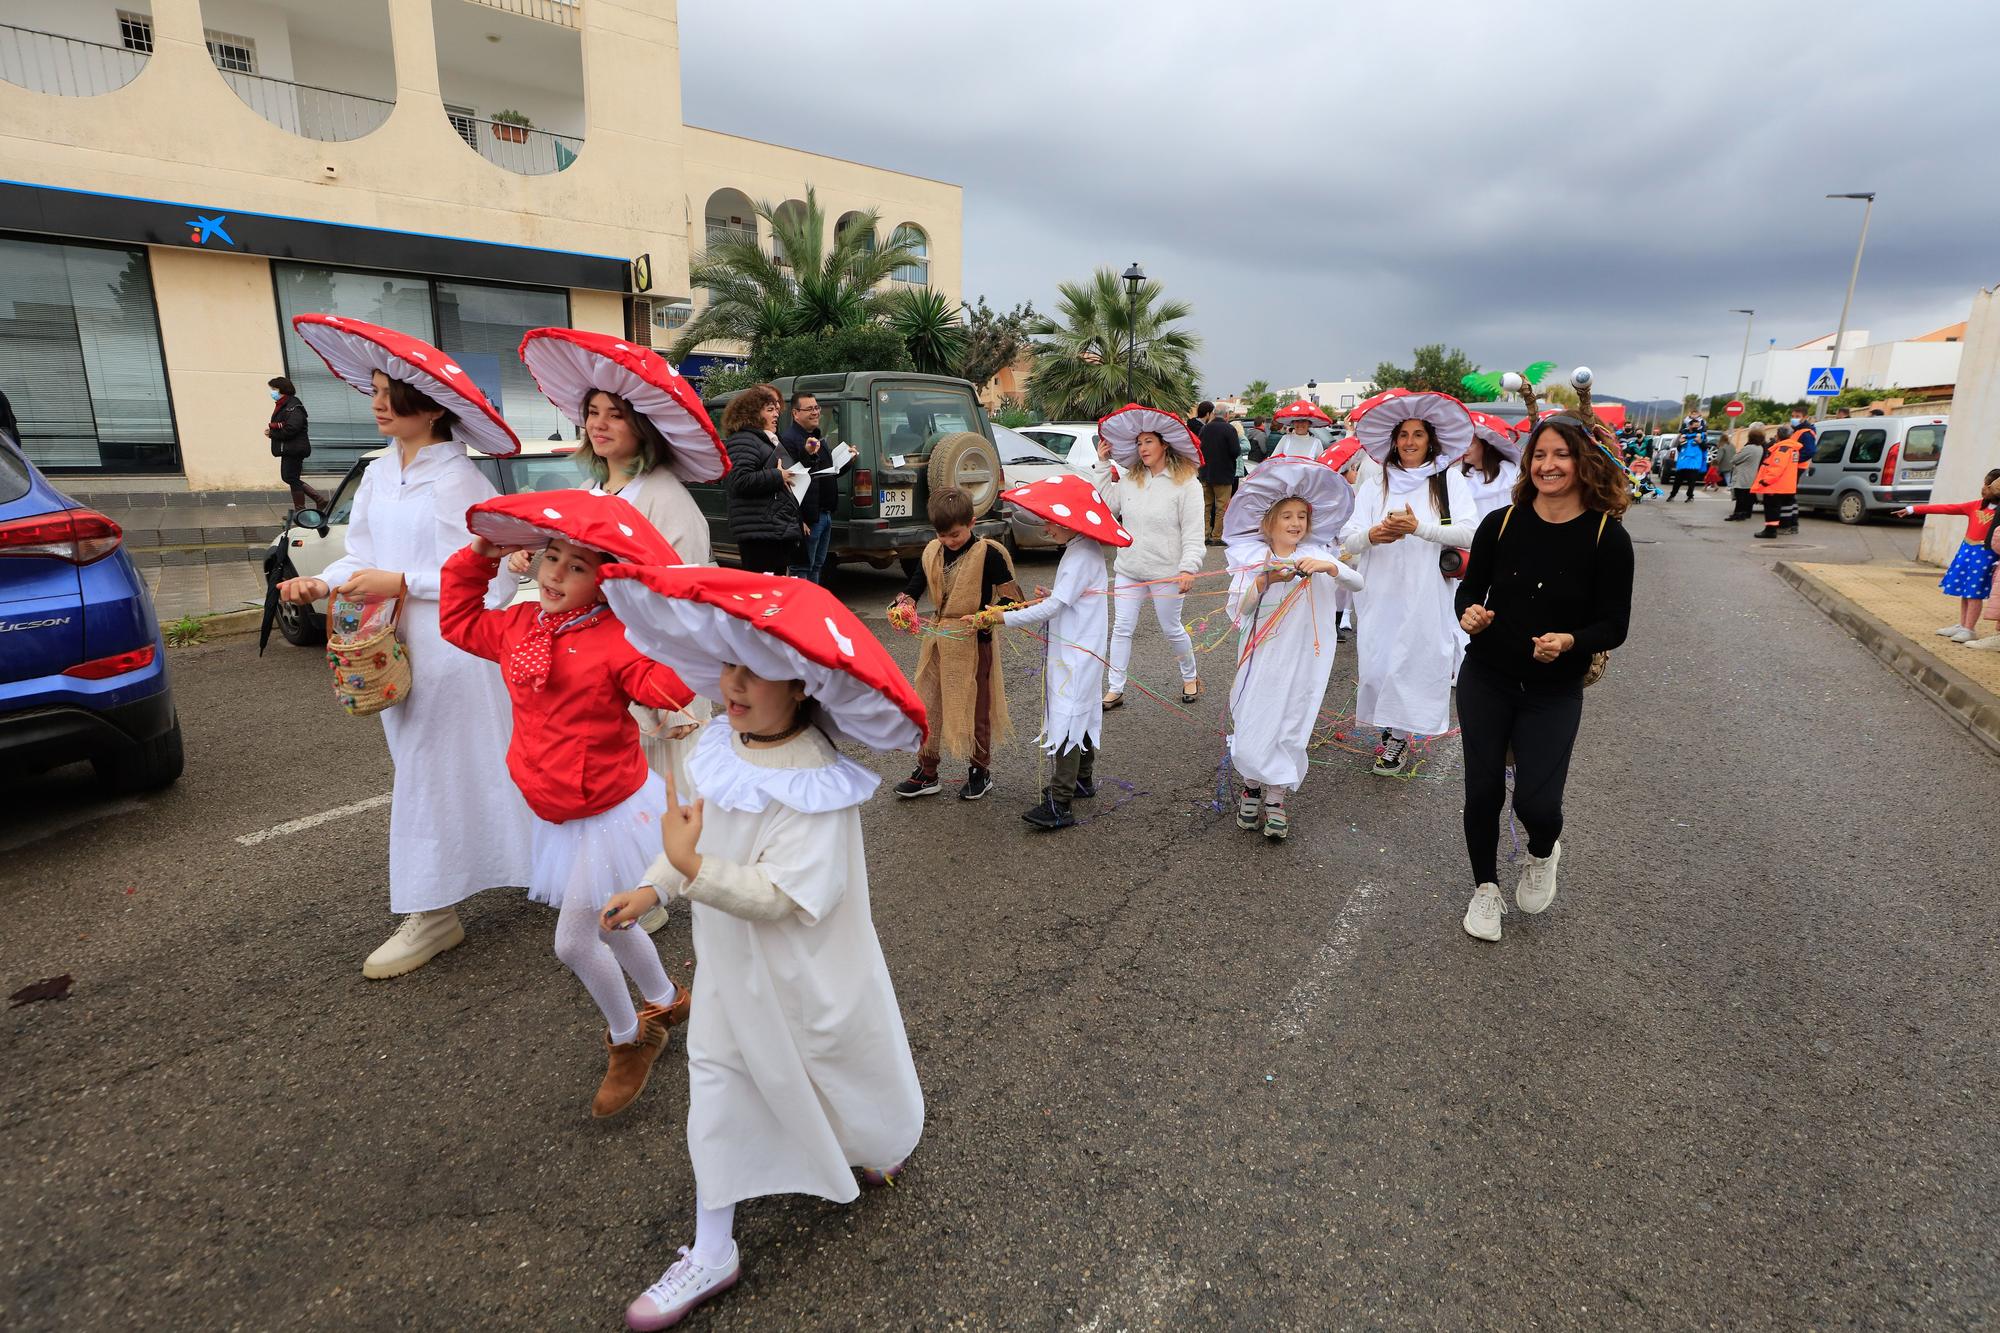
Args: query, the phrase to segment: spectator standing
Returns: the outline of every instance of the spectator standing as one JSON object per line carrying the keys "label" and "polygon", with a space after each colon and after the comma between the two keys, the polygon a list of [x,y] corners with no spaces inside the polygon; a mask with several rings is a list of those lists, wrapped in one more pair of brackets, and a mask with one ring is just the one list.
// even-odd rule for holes
{"label": "spectator standing", "polygon": [[1269,457],[1271,449],[1263,418],[1253,418],[1243,432],[1248,448],[1248,457],[1253,464],[1260,463]]}
{"label": "spectator standing", "polygon": [[727,405],[721,427],[731,466],[723,481],[727,520],[743,568],[763,573],[782,574],[791,566],[806,531],[783,469],[789,458],[775,430],[784,405],[778,392],[769,384],[757,384],[738,393]]}
{"label": "spectator standing", "polygon": [[824,442],[821,424],[823,411],[814,394],[795,391],[790,398],[788,418],[778,436],[790,460],[814,473],[800,502],[801,520],[804,532],[798,557],[789,570],[789,575],[820,583],[830,544],[831,530],[838,501],[838,474],[829,467],[830,448]]}
{"label": "spectator standing", "polygon": [[1754,507],[1752,489],[1766,449],[1766,435],[1762,425],[1752,425],[1747,432],[1745,443],[1732,451],[1726,471],[1736,505],[1725,521],[1744,521],[1751,517]]}
{"label": "spectator standing", "polygon": [[1222,546],[1221,529],[1224,513],[1235,486],[1238,460],[1241,451],[1240,442],[1233,427],[1216,415],[1212,403],[1203,400],[1189,426],[1199,440],[1201,452],[1200,477],[1205,503],[1206,545]]}
{"label": "spectator standing", "polygon": [[1705,442],[1706,435],[1705,426],[1700,417],[1691,417],[1687,420],[1698,428],[1690,430],[1684,428],[1674,462],[1674,476],[1667,499],[1670,504],[1685,487],[1686,493],[1685,502],[1691,503],[1700,484],[1707,465]]}
{"label": "spectator standing", "polygon": [[1754,537],[1761,539],[1774,539],[1780,535],[1796,534],[1798,530],[1797,479],[1805,464],[1801,460],[1801,447],[1792,426],[1779,429],[1776,440],[1767,447],[1752,486],[1752,493],[1763,497],[1765,525]]}
{"label": "spectator standing", "polygon": [[267,381],[274,408],[266,430],[273,456],[281,460],[281,480],[289,487],[291,504],[294,511],[310,507],[325,510],[328,498],[303,480],[303,462],[311,453],[308,431],[308,416],[292,382],[286,376],[277,376]]}

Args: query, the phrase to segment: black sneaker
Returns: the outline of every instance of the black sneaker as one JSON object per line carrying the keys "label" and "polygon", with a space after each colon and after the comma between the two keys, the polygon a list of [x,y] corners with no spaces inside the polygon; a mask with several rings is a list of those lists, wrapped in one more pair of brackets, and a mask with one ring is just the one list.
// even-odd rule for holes
{"label": "black sneaker", "polygon": [[1074,826],[1077,822],[1069,805],[1046,798],[1043,802],[1023,813],[1022,819],[1037,828],[1050,831]]}
{"label": "black sneaker", "polygon": [[1091,799],[1097,795],[1097,789],[1092,781],[1080,779],[1075,783],[1074,797],[1078,799]]}
{"label": "black sneaker", "polygon": [[937,794],[942,788],[937,774],[926,775],[920,768],[894,788],[894,794],[900,798],[914,798]]}
{"label": "black sneaker", "polygon": [[958,795],[959,799],[966,801],[980,800],[992,791],[993,784],[987,770],[974,766],[969,768],[967,778],[961,786]]}
{"label": "black sneaker", "polygon": [[1375,775],[1394,776],[1402,774],[1408,767],[1407,739],[1391,735],[1376,758],[1372,771]]}

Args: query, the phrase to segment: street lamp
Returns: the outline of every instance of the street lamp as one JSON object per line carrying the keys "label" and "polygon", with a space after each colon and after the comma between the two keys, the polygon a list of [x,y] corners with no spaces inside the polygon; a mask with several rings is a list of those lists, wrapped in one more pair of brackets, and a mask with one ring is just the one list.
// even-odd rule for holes
{"label": "street lamp", "polygon": [[1706,354],[1696,354],[1698,359],[1702,360],[1704,364],[1702,371],[1701,386],[1697,396],[1697,409],[1701,410],[1701,406],[1706,400],[1706,381],[1710,360],[1710,356]]}
{"label": "street lamp", "polygon": [[1309,377],[1305,387],[1307,391],[1306,397],[1317,406],[1319,401],[1315,392],[1317,385],[1316,379]]}
{"label": "street lamp", "polygon": [[1133,362],[1136,356],[1136,304],[1140,289],[1146,280],[1146,276],[1137,260],[1121,275],[1127,289],[1128,309],[1128,354],[1126,360],[1125,399],[1128,403],[1132,401],[1132,382]]}
{"label": "street lamp", "polygon": [[1692,376],[1682,375],[1679,377],[1683,385],[1683,391],[1679,401],[1679,410],[1684,416],[1687,412],[1688,387]]}
{"label": "street lamp", "polygon": [[1742,352],[1739,361],[1739,369],[1736,381],[1736,387],[1732,397],[1736,399],[1741,399],[1743,378],[1747,362],[1747,354],[1755,313],[1754,309],[1732,309],[1727,313],[1740,313],[1746,315],[1746,329]]}
{"label": "street lamp", "polygon": [[[1829,364],[1829,370],[1838,368],[1842,341],[1865,243],[1875,192],[1852,192],[1826,195],[1827,199],[1865,200],[1864,217]],[[1823,418],[1829,401],[1828,397],[1820,397],[1814,414],[1815,420]]]}

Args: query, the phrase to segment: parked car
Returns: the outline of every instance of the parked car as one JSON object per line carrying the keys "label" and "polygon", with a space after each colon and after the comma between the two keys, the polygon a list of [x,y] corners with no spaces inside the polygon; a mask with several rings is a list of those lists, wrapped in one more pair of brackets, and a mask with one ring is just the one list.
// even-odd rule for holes
{"label": "parked car", "polygon": [[31,773],[87,759],[107,786],[126,793],[162,788],[175,782],[184,769],[184,747],[165,659],[165,647],[148,590],[125,549],[117,522],[62,495],[34,466],[12,435],[0,430],[0,761],[13,773]]}
{"label": "parked car", "polygon": [[[811,393],[821,403],[821,435],[830,448],[846,442],[857,456],[838,478],[839,497],[829,543],[828,563],[863,562],[879,569],[899,564],[912,571],[933,534],[926,515],[930,489],[955,484],[966,492],[973,505],[975,535],[1000,539],[1005,529],[995,510],[1004,475],[991,424],[969,381],[911,372],[857,372],[781,378],[772,383],[787,402],[793,392]],[[688,487],[709,522],[713,552],[718,561],[738,555],[729,525],[722,482],[693,484]],[[728,399],[719,397],[705,402],[711,418],[720,423]]]}
{"label": "parked car", "polygon": [[[1029,437],[1028,432],[1019,432],[996,425],[993,432],[1001,457],[1006,487],[1010,489],[1045,477],[1077,471],[1064,456]],[[1045,526],[1040,518],[1003,500],[1000,508],[1007,527],[1001,539],[1014,552],[1033,549],[1054,549],[1056,545],[1047,538]]]}
{"label": "parked car", "polygon": [[[345,553],[346,530],[363,472],[387,450],[374,450],[359,459],[342,480],[324,512],[309,509],[297,511],[271,543],[265,559],[266,574],[281,579],[319,576]],[[588,481],[573,457],[576,441],[527,442],[519,455],[499,459],[468,449],[469,456],[503,494],[571,489],[587,486]],[[279,603],[276,624],[284,638],[296,646],[315,646],[326,641],[326,598],[311,605]]]}
{"label": "parked car", "polygon": [[1021,434],[1066,459],[1070,467],[1080,473],[1088,473],[1097,460],[1098,435],[1096,421],[1039,423],[1021,430]]}
{"label": "parked car", "polygon": [[1797,501],[1802,509],[1833,510],[1843,523],[1854,524],[1907,505],[1929,502],[1948,424],[1946,416],[1918,415],[1840,418],[1817,423],[1817,451],[1812,464],[1799,476]]}

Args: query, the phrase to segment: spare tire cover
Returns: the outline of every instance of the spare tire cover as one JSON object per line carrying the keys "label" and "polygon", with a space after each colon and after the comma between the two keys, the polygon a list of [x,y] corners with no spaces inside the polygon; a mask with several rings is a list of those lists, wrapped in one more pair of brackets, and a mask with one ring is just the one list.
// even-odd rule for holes
{"label": "spare tire cover", "polygon": [[945,487],[956,486],[965,492],[971,502],[975,521],[993,510],[1004,487],[1004,475],[996,446],[983,435],[970,432],[958,432],[944,436],[933,448],[928,459],[927,482],[933,492]]}

